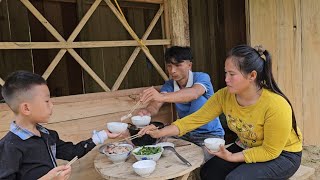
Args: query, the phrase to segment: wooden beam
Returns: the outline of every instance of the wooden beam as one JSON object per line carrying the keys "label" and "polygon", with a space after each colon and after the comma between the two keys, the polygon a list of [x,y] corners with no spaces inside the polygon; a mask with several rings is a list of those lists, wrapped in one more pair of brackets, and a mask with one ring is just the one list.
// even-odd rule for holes
{"label": "wooden beam", "polygon": [[[119,2],[132,2],[143,3],[158,4],[163,4],[163,1],[165,0],[119,0]],[[76,3],[77,0],[44,0],[47,1],[59,2],[72,3]]]}
{"label": "wooden beam", "polygon": [[[112,11],[116,16],[125,28],[129,33],[135,40],[139,41],[139,37],[136,34],[132,29],[124,18],[116,8],[111,2],[110,0],[104,0],[108,5]],[[164,80],[168,80],[169,79],[168,77],[150,53],[147,47],[143,46],[142,49],[145,54],[161,76]]]}
{"label": "wooden beam", "polygon": [[67,49],[67,50],[74,58],[84,69],[102,88],[106,91],[110,91],[110,90],[107,86],[98,76],[90,67],[78,54],[74,49]]}
{"label": "wooden beam", "polygon": [[40,22],[58,41],[65,41],[64,39],[55,29],[42,15],[30,2],[29,0],[20,0],[27,8]]}
{"label": "wooden beam", "polygon": [[170,23],[169,13],[168,4],[168,0],[164,0],[164,5],[163,3],[164,7],[164,28],[165,38],[170,39],[170,26],[169,21]]}
{"label": "wooden beam", "polygon": [[[91,16],[96,9],[98,7],[102,0],[95,0],[95,1],[87,12],[81,20],[77,26],[69,37],[67,41],[68,42],[73,42],[79,33]],[[53,71],[57,65],[61,60],[66,51],[67,50],[63,49],[58,52],[58,53],[44,73],[43,76],[46,80],[48,78]],[[65,42],[64,38],[61,42]]]}
{"label": "wooden beam", "polygon": [[[65,40],[57,31],[42,15],[29,1],[30,0],[20,0],[31,12],[49,31],[55,38],[61,42],[65,42]],[[96,74],[87,64],[77,53],[77,52],[72,49],[66,49],[84,69],[105,91],[110,91],[110,90],[106,85]],[[81,30],[85,23],[87,21],[101,1],[102,0],[96,0],[95,2],[90,8],[86,14],[75,29],[72,34],[68,39],[68,41],[73,41],[76,36],[73,34],[77,34]],[[63,55],[65,50],[61,50],[57,55],[54,60],[54,62],[50,64],[50,65],[43,76],[48,77],[60,60]]]}
{"label": "wooden beam", "polygon": [[[137,45],[137,46],[127,62],[119,76],[113,86],[111,90],[113,91],[118,90],[123,80],[130,68],[134,61],[141,49],[140,46]],[[143,41],[147,39],[151,32],[154,27],[161,16],[163,12],[163,6],[161,5],[158,11],[148,27],[142,38]]]}
{"label": "wooden beam", "polygon": [[[125,40],[121,41],[97,41],[75,42],[0,42],[0,49],[61,49],[80,48],[89,48],[110,47],[120,47],[135,46],[139,46],[139,43],[134,40]],[[159,45],[168,45],[172,42],[168,39],[156,39],[154,40],[142,40],[142,42],[146,45],[150,46]]]}
{"label": "wooden beam", "polygon": [[170,28],[170,36],[172,41],[172,45],[183,46],[190,46],[189,24],[188,9],[188,0],[168,0],[168,11],[170,22],[169,20]]}
{"label": "wooden beam", "polygon": [[163,4],[163,1],[165,0],[118,0],[121,1],[133,2],[146,3],[159,4]]}

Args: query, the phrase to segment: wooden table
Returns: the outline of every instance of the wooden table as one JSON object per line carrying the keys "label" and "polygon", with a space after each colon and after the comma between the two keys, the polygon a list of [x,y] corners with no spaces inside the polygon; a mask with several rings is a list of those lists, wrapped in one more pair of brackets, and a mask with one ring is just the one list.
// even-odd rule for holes
{"label": "wooden table", "polygon": [[192,164],[191,168],[186,165],[173,153],[168,154],[168,156],[162,156],[157,162],[156,168],[154,172],[150,176],[146,177],[141,177],[135,173],[132,167],[132,164],[137,161],[133,155],[130,155],[126,162],[119,164],[114,164],[108,159],[106,155],[102,154],[97,155],[94,161],[95,168],[102,177],[106,179],[113,180],[136,180],[141,179],[152,180],[156,180],[173,179],[173,178],[186,180],[189,176],[190,172],[199,167],[203,162],[204,157],[202,149],[198,146],[192,143],[179,139],[171,139],[171,138],[167,141],[174,143],[176,147],[175,149],[178,153]]}

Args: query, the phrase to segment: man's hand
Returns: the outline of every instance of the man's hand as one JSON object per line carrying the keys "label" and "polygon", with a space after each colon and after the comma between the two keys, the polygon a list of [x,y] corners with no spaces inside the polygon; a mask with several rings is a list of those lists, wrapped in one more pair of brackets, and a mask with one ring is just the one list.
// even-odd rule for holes
{"label": "man's hand", "polygon": [[71,174],[71,166],[62,165],[62,166],[55,167],[55,168],[49,171],[46,175],[42,176],[39,180],[65,180],[69,179],[69,178]]}
{"label": "man's hand", "polygon": [[143,116],[151,116],[151,113],[146,109],[141,109],[138,113],[138,115]]}
{"label": "man's hand", "polygon": [[155,89],[154,87],[149,87],[151,88],[146,89],[143,91],[141,96],[140,101],[145,104],[146,103],[151,102],[149,101],[164,102],[163,97],[164,99],[164,94],[162,94]]}

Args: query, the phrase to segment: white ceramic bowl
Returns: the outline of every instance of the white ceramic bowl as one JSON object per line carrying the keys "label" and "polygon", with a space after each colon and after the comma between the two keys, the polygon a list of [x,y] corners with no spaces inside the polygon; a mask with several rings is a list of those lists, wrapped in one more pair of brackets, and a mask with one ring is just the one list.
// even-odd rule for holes
{"label": "white ceramic bowl", "polygon": [[[141,160],[151,160],[155,161],[159,160],[164,150],[160,145],[161,149],[161,151],[159,153],[150,155],[138,155],[134,153],[136,153],[143,147],[139,147],[133,150],[132,153],[138,161]],[[146,145],[148,146],[143,146],[146,147],[160,147],[156,145]]]}
{"label": "white ceramic bowl", "polygon": [[132,150],[133,150],[133,146],[130,144],[118,144],[114,146],[124,146],[129,148],[130,150],[126,152],[121,153],[113,154],[108,153],[106,149],[107,147],[107,145],[105,149],[102,150],[102,151],[108,158],[109,159],[114,163],[116,164],[125,162],[126,160],[130,155]]}
{"label": "white ceramic bowl", "polygon": [[131,120],[133,124],[137,127],[143,127],[150,124],[151,118],[150,116],[134,116],[130,118],[132,119]]}
{"label": "white ceramic bowl", "polygon": [[[174,144],[170,142],[163,142],[155,144],[158,146],[164,147],[165,146],[169,146],[174,148]],[[165,149],[164,150],[162,154],[164,156],[168,156],[173,153],[172,151]]]}
{"label": "white ceramic bowl", "polygon": [[225,145],[225,140],[220,138],[208,138],[204,140],[205,146],[209,149],[214,152],[218,152],[219,150],[220,145],[224,145],[223,146]]}
{"label": "white ceramic bowl", "polygon": [[127,123],[117,122],[110,122],[108,123],[107,124],[107,128],[110,132],[115,133],[120,133],[126,130],[128,126],[128,124]]}
{"label": "white ceramic bowl", "polygon": [[152,160],[143,160],[135,162],[132,166],[135,172],[139,175],[143,177],[147,177],[148,176],[154,171],[156,166],[156,162]]}

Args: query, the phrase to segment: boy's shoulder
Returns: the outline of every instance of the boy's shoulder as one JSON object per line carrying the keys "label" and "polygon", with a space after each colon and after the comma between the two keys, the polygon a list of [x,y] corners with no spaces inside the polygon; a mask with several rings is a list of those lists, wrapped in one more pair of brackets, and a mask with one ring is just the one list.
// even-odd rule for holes
{"label": "boy's shoulder", "polygon": [[0,149],[5,148],[18,148],[18,146],[20,146],[24,143],[23,140],[16,135],[10,131],[0,140]]}

